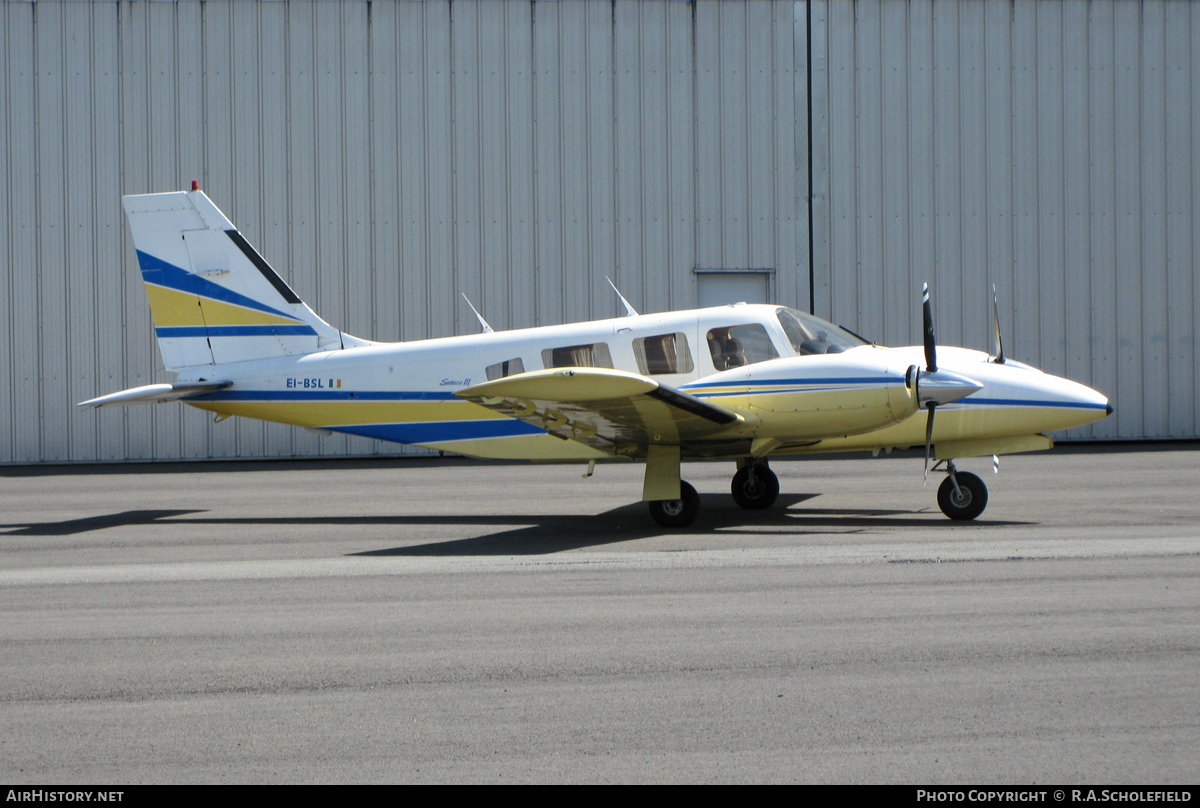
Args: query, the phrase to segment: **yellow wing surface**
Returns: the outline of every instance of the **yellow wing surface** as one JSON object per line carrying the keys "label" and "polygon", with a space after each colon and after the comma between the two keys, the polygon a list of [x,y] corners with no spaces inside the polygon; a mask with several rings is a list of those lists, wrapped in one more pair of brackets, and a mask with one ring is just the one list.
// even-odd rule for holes
{"label": "yellow wing surface", "polygon": [[678,445],[735,433],[746,421],[743,415],[715,405],[633,373],[603,368],[556,368],[520,374],[468,387],[454,395],[499,413],[527,422],[563,439],[574,440],[613,455],[642,456],[650,444]]}

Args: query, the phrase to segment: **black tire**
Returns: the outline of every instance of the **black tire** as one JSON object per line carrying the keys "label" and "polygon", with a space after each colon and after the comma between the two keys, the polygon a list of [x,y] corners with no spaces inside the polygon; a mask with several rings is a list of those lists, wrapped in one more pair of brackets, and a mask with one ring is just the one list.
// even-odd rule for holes
{"label": "black tire", "polygon": [[687,526],[691,524],[698,512],[700,503],[698,493],[688,482],[680,481],[681,499],[675,500],[649,501],[648,505],[652,519],[661,526],[670,528]]}
{"label": "black tire", "polygon": [[740,507],[748,509],[767,509],[776,502],[779,492],[779,482],[777,476],[766,465],[754,465],[754,483],[750,483],[750,465],[745,466],[734,475],[730,491],[735,501]]}
{"label": "black tire", "polygon": [[937,498],[939,507],[948,518],[955,520],[972,520],[978,517],[986,508],[988,501],[988,493],[985,483],[977,476],[968,472],[955,472],[961,495],[956,497],[954,486],[948,475],[938,489]]}

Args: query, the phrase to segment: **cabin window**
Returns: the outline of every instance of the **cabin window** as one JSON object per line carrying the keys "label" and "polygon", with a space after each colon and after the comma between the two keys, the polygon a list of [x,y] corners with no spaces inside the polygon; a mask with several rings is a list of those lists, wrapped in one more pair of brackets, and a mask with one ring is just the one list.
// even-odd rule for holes
{"label": "cabin window", "polygon": [[685,333],[676,333],[639,338],[633,340],[633,348],[640,372],[645,375],[655,375],[689,373],[695,369]]}
{"label": "cabin window", "polygon": [[546,368],[565,367],[599,367],[612,368],[613,366],[608,345],[604,343],[567,346],[544,350],[542,352],[543,363]]}
{"label": "cabin window", "polygon": [[487,379],[490,381],[525,372],[522,359],[518,357],[491,365],[486,368]]}
{"label": "cabin window", "polygon": [[777,358],[779,354],[772,343],[764,326],[756,323],[714,328],[707,333],[707,339],[715,369],[720,371]]}

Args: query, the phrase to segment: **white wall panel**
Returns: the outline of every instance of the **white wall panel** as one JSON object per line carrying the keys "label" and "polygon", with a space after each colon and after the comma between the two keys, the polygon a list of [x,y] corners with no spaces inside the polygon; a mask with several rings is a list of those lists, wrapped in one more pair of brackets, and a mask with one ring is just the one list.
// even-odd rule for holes
{"label": "white wall panel", "polygon": [[1091,263],[1092,350],[1093,358],[1090,384],[1100,390],[1113,391],[1117,389],[1117,347],[1119,339],[1115,300],[1117,292],[1117,163],[1115,73],[1114,8],[1111,3],[1091,9],[1088,26],[1089,56],[1089,102],[1093,122],[1089,124],[1089,156],[1092,169],[1089,178],[1090,235],[1088,246]]}
{"label": "white wall panel", "polygon": [[[582,318],[590,311],[593,292],[589,281],[593,268],[588,249],[588,189],[592,178],[588,152],[589,140],[585,115],[588,104],[586,63],[582,60],[588,31],[585,3],[579,2],[556,3],[555,14],[547,16],[545,34],[553,34],[553,42],[543,38],[542,43],[546,48],[540,63],[543,68],[535,77],[535,87],[545,81],[547,85],[539,96],[544,104],[537,111],[546,117],[544,132],[547,150],[557,158],[542,182],[558,186],[551,194],[562,207],[546,221],[556,221],[561,239],[555,242],[559,257],[543,268],[553,276],[545,288],[550,298],[543,303],[549,319],[555,306],[564,306],[567,319]],[[540,174],[544,166],[535,160],[535,171]],[[541,15],[542,8],[536,8],[535,14]]]}
{"label": "white wall panel", "polygon": [[[479,208],[480,252],[476,272],[479,282],[478,300],[488,300],[487,315],[496,319],[498,327],[506,327],[511,320],[508,291],[509,265],[508,234],[510,230],[507,161],[510,111],[506,92],[509,66],[506,56],[509,33],[504,3],[479,5],[478,29],[481,33],[478,45],[479,187],[474,193]],[[473,315],[464,312],[462,329],[468,328]],[[490,31],[500,31],[500,36],[489,36]]]}
{"label": "white wall panel", "polygon": [[558,114],[560,91],[560,14],[569,13],[567,5],[551,3],[533,6],[533,84],[532,97],[533,123],[534,207],[535,213],[534,242],[536,270],[534,274],[535,325],[551,324],[564,309],[565,289],[562,276],[564,231],[561,171],[561,122]]}
{"label": "white wall panel", "polygon": [[774,4],[770,10],[774,17],[771,68],[775,134],[772,142],[773,158],[776,167],[792,163],[792,172],[779,171],[773,176],[776,212],[771,239],[777,250],[770,264],[776,268],[777,298],[793,300],[806,309],[809,304],[809,257],[810,235],[808,231],[807,203],[809,179],[809,142],[807,113],[808,67],[807,63],[808,41],[807,6],[802,4]]}
{"label": "white wall panel", "polygon": [[[614,74],[613,109],[615,133],[614,180],[616,235],[616,282],[628,288],[633,281],[638,283],[635,299],[644,297],[645,289],[637,273],[643,247],[643,230],[645,224],[641,181],[642,147],[639,135],[644,125],[641,86],[643,67],[639,60],[641,45],[641,8],[637,5],[616,3],[613,9],[613,32]],[[584,283],[581,288],[590,295],[589,285]],[[586,282],[587,274],[579,279]]]}
{"label": "white wall panel", "polygon": [[[398,84],[394,87],[398,100],[397,146],[398,156],[395,170],[398,176],[399,200],[399,262],[395,265],[400,281],[399,301],[400,307],[399,340],[416,338],[428,331],[428,291],[425,271],[428,259],[429,218],[427,204],[427,127],[426,110],[437,96],[426,95],[425,88],[436,89],[436,85],[426,83],[425,13],[432,8],[429,4],[402,3],[392,6],[395,16],[398,68]],[[375,178],[376,186],[385,181],[387,174]],[[387,87],[377,85],[377,93],[387,93]],[[386,146],[379,143],[378,148],[386,150]],[[439,4],[436,11],[445,11]]]}
{"label": "white wall panel", "polygon": [[952,317],[948,324],[979,344],[987,338],[986,319],[988,308],[986,298],[974,293],[975,289],[988,288],[987,242],[986,133],[988,129],[986,95],[986,20],[984,3],[964,3],[959,10],[958,104],[961,110],[958,129],[960,162],[962,171],[959,218],[961,222],[960,251],[957,268],[948,265],[947,280],[952,279],[952,295],[942,309]]}
{"label": "white wall panel", "polygon": [[748,222],[750,189],[748,180],[749,134],[744,105],[747,92],[747,4],[721,4],[717,14],[717,55],[719,100],[716,109],[719,117],[714,128],[720,133],[719,165],[721,172],[721,185],[717,196],[718,204],[717,219],[722,235],[722,261],[712,266],[750,267]]}
{"label": "white wall panel", "polygon": [[911,274],[909,263],[911,230],[897,212],[904,209],[910,196],[908,161],[910,118],[906,69],[909,43],[907,36],[894,36],[889,32],[906,30],[909,8],[905,4],[883,3],[879,8],[879,26],[872,36],[878,36],[883,55],[876,88],[879,95],[878,125],[889,136],[879,138],[878,164],[879,178],[878,205],[873,212],[880,217],[879,228],[880,243],[886,266],[876,289],[866,290],[868,298],[878,301],[879,306],[864,314],[869,318],[878,317],[886,330],[907,326],[908,307],[889,305],[890,301],[905,299],[906,286]]}
{"label": "white wall panel", "polygon": [[[119,27],[111,24],[109,9],[93,7],[91,42],[93,100],[91,108],[93,119],[93,157],[90,168],[93,179],[91,194],[93,210],[102,213],[94,217],[95,241],[90,270],[93,280],[95,383],[95,389],[120,389],[125,380],[125,353],[122,273],[113,271],[125,264],[125,229],[119,217],[103,214],[119,209],[119,201],[111,198],[111,189],[121,187],[121,120],[118,48]],[[78,419],[96,434],[98,459],[109,460],[126,457],[125,413],[100,410],[90,419]]]}
{"label": "white wall panel", "polygon": [[[449,289],[456,298],[462,292],[482,306],[480,269],[482,265],[482,212],[483,198],[481,177],[483,144],[481,133],[484,106],[494,108],[495,100],[484,98],[481,78],[480,53],[483,44],[479,29],[482,10],[478,4],[452,3],[451,47],[453,78],[453,161],[454,193],[453,266],[431,271],[431,279],[437,289]],[[452,308],[456,333],[465,333],[473,318],[460,302]]]}
{"label": "white wall panel", "polygon": [[[908,217],[893,212],[897,225],[908,231],[907,274],[890,280],[886,287],[892,300],[911,301],[914,284],[932,277],[932,262],[938,233],[934,176],[932,172],[915,170],[914,167],[931,165],[935,162],[936,148],[934,120],[935,98],[935,64],[927,57],[932,50],[934,5],[932,0],[909,4],[907,21],[906,102],[908,114],[903,136],[908,144],[901,161],[908,189]],[[888,305],[888,314],[891,333],[908,334],[920,329],[920,316],[913,305]]]}
{"label": "white wall panel", "polygon": [[[95,292],[91,258],[94,247],[94,222],[91,211],[94,189],[91,169],[94,116],[91,106],[95,96],[92,84],[91,15],[70,15],[64,19],[64,40],[71,45],[64,50],[65,104],[69,110],[86,110],[85,115],[67,115],[64,128],[66,147],[64,158],[66,179],[73,191],[66,195],[65,267],[78,268],[66,278],[66,343],[63,355],[89,357],[91,362],[65,363],[67,393],[72,397],[97,385],[93,333]],[[97,452],[95,432],[85,420],[67,418],[67,444],[93,455]]]}
{"label": "white wall panel", "polygon": [[1119,434],[1145,434],[1145,400],[1141,395],[1144,385],[1142,358],[1142,287],[1141,244],[1142,176],[1143,161],[1140,140],[1142,130],[1139,75],[1141,34],[1140,29],[1141,8],[1119,2],[1115,7],[1113,28],[1114,40],[1114,72],[1116,180],[1116,286],[1117,377],[1114,395],[1117,404],[1116,423]]}
{"label": "white wall panel", "polygon": [[506,123],[505,181],[507,190],[506,273],[501,282],[493,285],[495,299],[504,299],[503,318],[496,320],[494,327],[503,329],[534,326],[536,313],[534,273],[535,259],[535,223],[534,204],[535,178],[533,152],[534,121],[529,113],[532,109],[534,68],[532,5],[506,3],[506,32],[504,56],[505,82],[504,88],[508,112]]}
{"label": "white wall panel", "polygon": [[[587,175],[587,252],[584,259],[589,270],[587,277],[596,278],[611,272],[610,276],[621,288],[640,283],[640,277],[624,275],[618,261],[617,244],[618,223],[616,155],[617,141],[615,70],[614,9],[603,3],[586,2],[566,5],[581,7],[584,15],[584,59],[580,69],[586,77],[586,105],[584,127],[589,167]],[[616,300],[601,296],[595,310],[598,316],[619,314]],[[580,279],[587,293],[604,295],[604,286],[596,290],[581,274]]]}
{"label": "white wall panel", "polygon": [[[1165,165],[1164,254],[1166,270],[1167,311],[1165,325],[1169,341],[1165,348],[1168,371],[1167,384],[1166,432],[1171,435],[1185,433],[1197,420],[1197,359],[1194,340],[1187,337],[1195,334],[1196,268],[1193,240],[1196,236],[1192,217],[1195,170],[1178,170],[1191,165],[1196,145],[1193,117],[1196,111],[1196,86],[1186,61],[1165,63],[1164,97],[1171,100],[1165,105]],[[1185,54],[1191,50],[1195,35],[1192,26],[1196,4],[1178,3],[1165,7],[1165,33],[1164,52],[1172,54]]]}
{"label": "white wall panel", "polygon": [[[828,149],[829,217],[829,263],[824,265],[814,260],[813,272],[816,277],[815,310],[850,325],[867,322],[859,314],[860,273],[857,171],[857,121],[855,84],[856,62],[855,7],[849,3],[836,3],[828,8],[825,30],[827,73],[813,73],[812,84],[829,85],[825,95],[828,101],[828,136],[824,145]],[[823,223],[813,221],[814,230],[823,229]]]}
{"label": "white wall panel", "polygon": [[1091,375],[1091,349],[1092,317],[1090,228],[1091,224],[1089,115],[1088,98],[1088,6],[1085,0],[1069,0],[1062,8],[1063,76],[1062,107],[1064,159],[1062,168],[1065,198],[1063,224],[1064,266],[1061,309],[1065,325],[1065,354],[1063,367],[1069,377],[1085,379]]}
{"label": "white wall panel", "polygon": [[67,87],[69,83],[64,70],[67,7],[52,5],[39,10],[35,32],[37,97],[35,107],[38,123],[36,205],[38,228],[37,254],[41,289],[37,302],[38,325],[36,337],[38,343],[41,441],[40,454],[47,461],[60,461],[68,458],[70,438],[70,410],[56,405],[71,394],[65,378],[69,372],[66,365],[68,320],[66,302],[70,294],[67,284],[67,239],[66,149]]}
{"label": "white wall panel", "polygon": [[[793,65],[805,65],[803,74],[797,68],[797,82],[803,81],[804,87],[796,96],[805,100],[806,108],[797,103],[796,116],[807,119],[807,137],[803,143],[798,135],[795,153],[797,167],[807,162],[807,169],[798,181],[805,200],[804,211],[808,219],[800,223],[796,230],[808,231],[810,240],[808,262],[809,303],[813,310],[831,311],[830,272],[813,272],[814,267],[832,267],[832,226],[834,218],[830,178],[832,174],[831,160],[834,150],[830,148],[831,116],[832,105],[830,95],[837,73],[830,67],[829,58],[833,50],[828,38],[828,8],[826,3],[813,3],[804,8],[797,5],[793,24],[795,51]],[[800,44],[803,40],[806,53],[800,54]]]}
{"label": "white wall panel", "polygon": [[[21,356],[24,340],[18,341],[17,300],[23,300],[23,306],[28,307],[30,298],[20,296],[28,290],[36,294],[33,272],[13,271],[16,266],[31,267],[35,264],[29,249],[31,239],[22,233],[30,224],[32,210],[31,197],[34,184],[28,160],[14,162],[0,159],[0,187],[9,203],[3,207],[3,225],[0,229],[0,253],[8,268],[0,282],[0,302],[6,315],[2,336],[4,343],[0,351],[0,372],[7,383],[0,392],[0,462],[12,463],[36,459],[37,453],[28,453],[25,447],[17,444],[18,430],[36,423],[36,411],[30,414],[30,398],[24,389],[27,357]],[[0,122],[7,139],[31,139],[34,133],[32,103],[34,81],[26,75],[32,66],[31,35],[32,16],[29,8],[7,4],[0,8],[6,36],[0,39],[0,66],[4,67],[0,81]],[[21,275],[29,275],[27,285],[21,282]]]}
{"label": "white wall panel", "polygon": [[[639,21],[633,27],[637,32],[638,83],[627,100],[638,124],[621,128],[631,130],[629,139],[638,141],[636,168],[623,176],[623,182],[638,202],[625,212],[631,225],[640,225],[640,247],[633,259],[642,280],[639,297],[643,300],[670,300],[667,242],[668,226],[669,159],[670,145],[667,138],[669,103],[667,88],[666,34],[668,2],[639,4]],[[617,117],[626,118],[622,109]],[[631,227],[631,235],[638,230]]]}
{"label": "white wall panel", "polygon": [[[10,320],[6,319],[5,324],[0,333],[3,345],[0,349],[0,378],[9,382],[0,393],[0,462],[12,462],[14,418],[13,405],[13,344]],[[6,36],[0,39],[0,130],[11,136],[12,112],[10,108],[9,47]],[[0,260],[8,261],[11,257],[12,225],[11,206],[6,206],[0,219]],[[0,311],[12,313],[12,271],[0,274]],[[7,199],[11,199],[11,174],[7,160],[0,160],[0,191]],[[8,30],[9,7],[0,7],[0,23]]]}
{"label": "white wall panel", "polygon": [[[986,273],[988,289],[995,285],[998,299],[1006,301],[1006,311],[1011,312],[1016,296],[1011,269],[1014,265],[1014,235],[1017,215],[1014,199],[1015,130],[1012,125],[1014,89],[1012,77],[1014,46],[1010,6],[990,2],[985,9],[986,78],[983,91],[988,101],[984,108],[987,122],[985,137],[987,235],[985,254],[971,257]],[[987,339],[987,343],[971,342],[978,345],[990,344],[991,332],[981,335],[977,329],[981,315],[975,314],[976,329],[968,341]],[[1011,318],[1005,321],[1008,351],[1015,349],[1015,335]],[[979,296],[968,290],[967,301]],[[1090,298],[1084,298],[1083,306],[1090,307]]]}
{"label": "white wall panel", "polygon": [[794,182],[794,171],[777,174],[776,140],[784,136],[783,147],[791,142],[790,132],[781,132],[765,122],[773,122],[776,100],[773,93],[773,72],[776,66],[773,60],[773,25],[771,4],[762,0],[751,0],[745,5],[746,47],[745,69],[746,77],[745,107],[740,113],[746,121],[747,131],[747,253],[745,261],[746,266],[775,266],[776,214],[777,199],[774,190],[777,181]]}
{"label": "white wall panel", "polygon": [[[877,0],[869,0],[856,15],[854,57],[852,79],[856,132],[854,153],[856,210],[855,247],[859,255],[860,266],[856,282],[856,312],[862,322],[882,324],[885,303],[882,299],[882,277],[889,273],[892,254],[884,245],[883,222],[886,190],[883,177],[884,109],[881,51],[882,46],[881,13],[883,5]],[[882,260],[883,266],[861,267],[862,256],[871,256],[874,261]]]}
{"label": "white wall panel", "polygon": [[718,268],[725,266],[725,257],[722,249],[720,221],[722,208],[722,171],[721,146],[724,135],[719,109],[721,68],[719,47],[720,35],[719,17],[720,5],[714,2],[696,4],[694,38],[695,46],[695,97],[697,126],[695,131],[696,215],[696,262],[699,267]]}

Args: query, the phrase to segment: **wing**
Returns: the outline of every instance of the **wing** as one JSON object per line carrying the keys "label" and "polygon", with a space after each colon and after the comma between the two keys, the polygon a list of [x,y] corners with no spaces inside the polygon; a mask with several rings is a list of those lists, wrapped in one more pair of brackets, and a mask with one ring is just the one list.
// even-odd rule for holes
{"label": "wing", "polygon": [[541,428],[560,438],[575,440],[610,454],[641,455],[649,444],[681,445],[690,441],[707,439],[734,430],[746,420],[741,414],[709,403],[643,376],[618,370],[599,368],[556,368],[520,374],[476,385],[457,392],[456,396]]}

